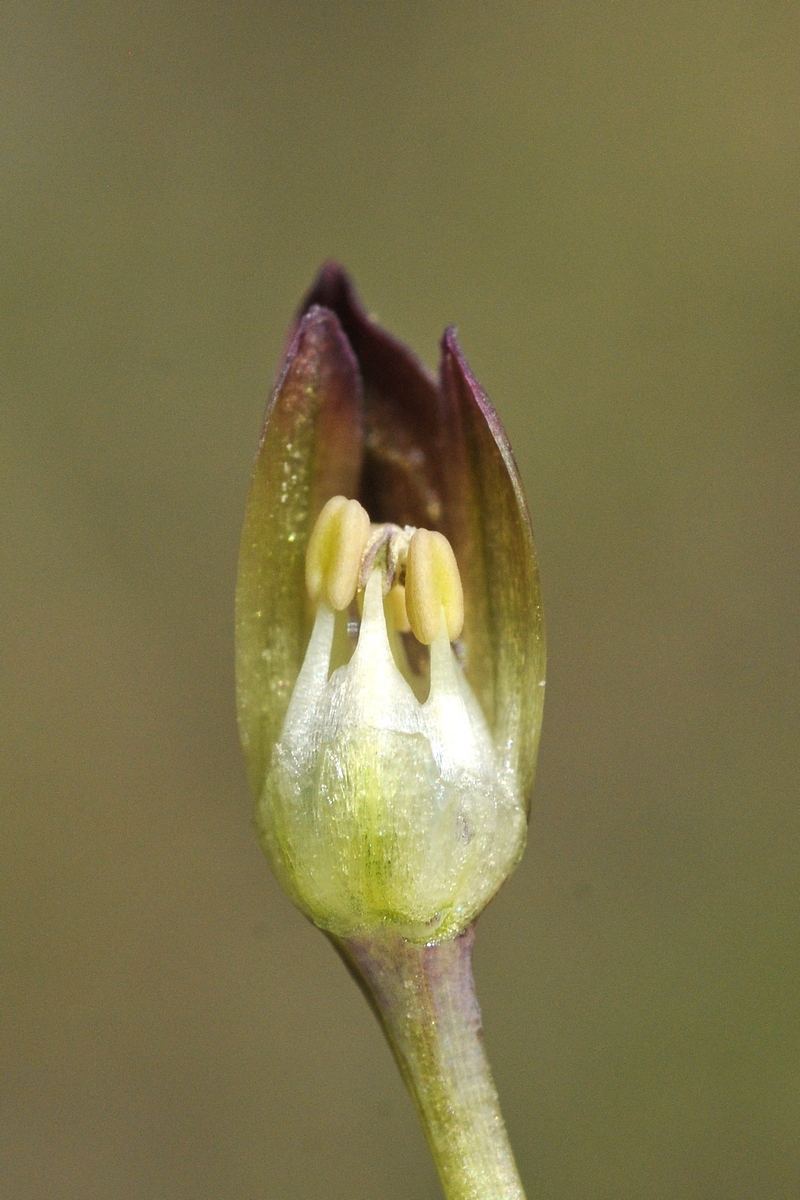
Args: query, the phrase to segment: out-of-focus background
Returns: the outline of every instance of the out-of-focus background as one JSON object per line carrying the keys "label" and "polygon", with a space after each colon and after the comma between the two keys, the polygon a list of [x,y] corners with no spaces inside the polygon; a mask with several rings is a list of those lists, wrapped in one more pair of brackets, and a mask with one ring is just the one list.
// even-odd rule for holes
{"label": "out-of-focus background", "polygon": [[422,1137],[374,1020],[327,943],[284,900],[255,844],[233,712],[232,602],[238,539],[252,457],[286,325],[323,258],[339,257],[353,272],[365,303],[433,365],[442,327],[456,321],[468,358],[505,420],[528,488],[540,552],[549,634],[549,689],[529,853],[480,924],[476,966],[489,1049],[525,1186],[539,1200],[785,1200],[800,1196],[800,852],[798,701],[800,266],[800,7],[789,0],[677,2],[250,2],[8,2],[0,13],[0,731],[2,895],[0,1102],[0,1192],[11,1200],[396,1200],[440,1194]]}

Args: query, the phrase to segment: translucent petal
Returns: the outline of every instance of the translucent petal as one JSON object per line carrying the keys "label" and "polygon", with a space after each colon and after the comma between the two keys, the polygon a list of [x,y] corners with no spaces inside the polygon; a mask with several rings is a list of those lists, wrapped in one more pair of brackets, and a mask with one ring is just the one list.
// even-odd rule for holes
{"label": "translucent petal", "polygon": [[465,619],[463,637],[466,674],[486,716],[501,763],[516,776],[521,794],[528,802],[533,784],[544,697],[545,639],[540,588],[531,523],[516,463],[500,419],[464,360],[454,330],[449,329],[442,342],[441,386],[451,424],[449,462],[449,506],[453,526],[452,539],[464,587]]}
{"label": "translucent petal", "polygon": [[305,590],[304,558],[310,531],[324,502],[336,493],[352,497],[358,489],[363,453],[363,405],[357,361],[334,313],[313,307],[302,319],[291,344],[264,425],[249,492],[241,543],[236,598],[236,644],[237,698],[240,732],[254,794],[261,792],[273,744],[277,740],[308,643],[313,617]]}

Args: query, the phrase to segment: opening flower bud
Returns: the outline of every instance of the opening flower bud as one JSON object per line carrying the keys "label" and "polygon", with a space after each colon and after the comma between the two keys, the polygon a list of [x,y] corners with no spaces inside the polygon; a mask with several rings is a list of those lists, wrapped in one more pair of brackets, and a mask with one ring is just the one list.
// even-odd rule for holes
{"label": "opening flower bud", "polygon": [[455,937],[473,921],[513,868],[522,851],[541,719],[544,675],[544,638],[533,540],[519,475],[499,419],[466,365],[452,329],[443,338],[440,382],[434,381],[406,349],[368,319],[341,270],[328,266],[303,306],[264,426],[243,528],[237,594],[237,690],[240,728],[256,804],[258,835],[288,893],[316,924],[340,938],[386,929],[425,944]]}

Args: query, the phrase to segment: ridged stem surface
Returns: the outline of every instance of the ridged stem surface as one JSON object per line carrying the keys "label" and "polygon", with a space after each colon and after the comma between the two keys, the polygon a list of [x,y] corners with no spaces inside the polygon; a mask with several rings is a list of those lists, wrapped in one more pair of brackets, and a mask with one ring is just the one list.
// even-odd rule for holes
{"label": "ridged stem surface", "polygon": [[420,946],[388,934],[349,939],[331,939],[365,993],[379,1019],[419,1113],[440,1176],[446,1200],[525,1200],[483,1043],[480,1009],[475,995],[472,966],[474,925],[458,938],[433,946]]}

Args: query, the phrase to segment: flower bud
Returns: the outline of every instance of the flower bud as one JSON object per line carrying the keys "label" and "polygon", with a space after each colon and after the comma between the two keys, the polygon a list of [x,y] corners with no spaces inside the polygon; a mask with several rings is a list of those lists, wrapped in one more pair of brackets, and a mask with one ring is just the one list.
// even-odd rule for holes
{"label": "flower bud", "polygon": [[387,928],[416,943],[454,938],[477,916],[522,855],[542,706],[544,642],[533,542],[519,477],[499,420],[466,366],[451,330],[445,335],[439,388],[405,350],[364,316],[343,273],[326,267],[304,307],[265,425],[246,514],[237,591],[237,680],[240,725],[254,793],[258,836],[289,896],[317,925],[343,939]]}

